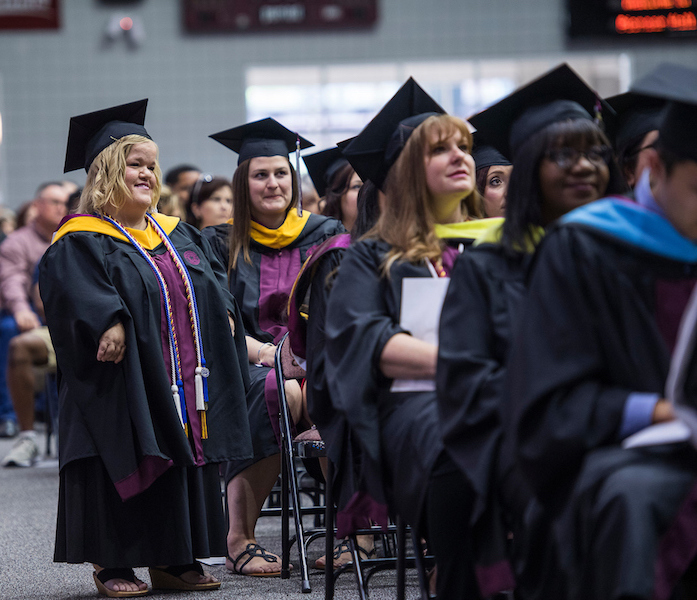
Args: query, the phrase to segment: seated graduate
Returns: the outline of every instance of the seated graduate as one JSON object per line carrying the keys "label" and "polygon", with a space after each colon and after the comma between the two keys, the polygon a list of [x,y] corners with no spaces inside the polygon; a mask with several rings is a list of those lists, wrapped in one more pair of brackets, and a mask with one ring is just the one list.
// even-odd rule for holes
{"label": "seated graduate", "polygon": [[[296,173],[288,158],[299,138],[301,148],[308,148],[311,144],[271,118],[246,124],[210,136],[239,154],[237,169],[233,177],[233,219],[229,223],[207,228],[203,232],[228,270],[229,287],[240,304],[246,336],[251,386],[247,395],[248,413],[254,448],[254,459],[229,463],[226,478],[229,514],[228,551],[227,569],[238,574],[260,576],[280,576],[281,564],[276,555],[266,551],[255,539],[255,526],[263,504],[277,480],[280,469],[280,437],[278,401],[274,366],[276,345],[287,331],[287,305],[292,286],[310,250],[328,238],[345,231],[340,221],[301,210]],[[285,387],[294,424],[310,426],[300,385],[294,380],[288,380]]]}
{"label": "seated graduate", "polygon": [[[196,557],[220,556],[225,549],[224,520],[220,497],[219,463],[251,456],[252,448],[245,407],[246,356],[240,312],[226,285],[225,270],[199,232],[177,218],[155,214],[161,182],[157,147],[143,126],[147,101],[143,100],[71,118],[65,171],[84,167],[88,173],[77,214],[64,220],[40,264],[40,291],[58,364],[60,481],[55,562],[94,562],[94,580],[100,593],[114,598],[147,594],[147,585],[136,577],[132,567],[149,566],[153,588],[197,591],[220,588],[220,581],[204,573]],[[240,324],[240,333],[234,338],[235,324]]]}
{"label": "seated graduate", "polygon": [[482,207],[485,217],[503,217],[505,213],[507,190],[512,169],[511,161],[502,155],[497,149],[485,143],[482,136],[478,131],[473,134],[475,144],[472,153],[476,167],[476,178],[477,188],[482,198]]}
{"label": "seated graduate", "polygon": [[[362,493],[359,482],[360,448],[352,438],[345,416],[333,406],[329,392],[325,368],[325,349],[326,343],[325,324],[328,299],[343,256],[350,243],[360,238],[375,225],[379,214],[379,198],[381,194],[373,183],[366,180],[358,194],[358,210],[351,234],[338,234],[313,250],[298,276],[289,305],[290,344],[294,355],[305,358],[307,371],[306,388],[308,412],[326,447],[327,458],[332,464],[332,495],[337,508],[336,524],[338,541],[333,552],[333,570],[353,561],[347,536],[359,529],[370,528],[372,515],[374,522],[385,521],[384,508]],[[373,535],[358,535],[357,550],[363,559],[376,557]],[[322,556],[315,561],[316,568],[326,568],[326,557]],[[329,473],[323,463],[325,479]]]}
{"label": "seated graduate", "polygon": [[[477,540],[481,587],[505,574],[503,562],[508,550],[507,532],[512,529],[519,598],[542,593],[538,586],[544,582],[546,593],[536,597],[554,597],[553,573],[534,573],[548,545],[539,528],[529,541],[523,519],[528,514],[531,498],[509,452],[500,455],[503,441],[503,390],[509,346],[525,293],[526,278],[536,245],[554,220],[572,209],[624,189],[624,182],[614,161],[607,138],[592,116],[597,102],[597,94],[569,67],[563,64],[470,119],[481,139],[490,136],[514,161],[508,189],[505,222],[494,226],[456,261],[441,316],[437,376],[438,405],[446,449],[472,483],[478,496],[470,519]],[[607,121],[613,111],[606,106],[602,117]],[[501,519],[501,503],[507,516]]]}
{"label": "seated graduate", "polygon": [[[629,91],[605,99],[617,114],[617,121],[614,128],[613,144],[621,170],[629,187],[633,189],[639,181],[641,175],[648,165],[649,150],[653,148],[658,135],[658,125],[661,111],[665,104],[665,100],[633,91]],[[650,85],[655,77],[660,77],[659,69],[654,70],[635,82],[634,86],[641,86]]]}
{"label": "seated graduate", "polygon": [[[411,78],[344,151],[363,180],[369,179],[384,190],[385,197],[376,226],[345,252],[327,307],[325,368],[332,402],[345,414],[355,438],[360,442],[367,490],[376,500],[384,502],[423,535],[426,531],[430,549],[434,552],[438,569],[438,593],[440,598],[478,598],[466,534],[467,514],[474,495],[463,475],[444,453],[433,386],[426,386],[426,391],[390,391],[395,379],[428,380],[435,376],[437,345],[414,337],[400,323],[403,279],[415,278],[425,284],[447,275],[458,250],[446,245],[438,234],[443,230],[454,239],[465,239],[467,228],[480,228],[481,221],[464,221],[463,204],[470,215],[479,210],[469,129],[464,121],[447,114]],[[438,306],[424,309],[439,312]]]}
{"label": "seated graduate", "polygon": [[310,176],[321,199],[322,209],[321,214],[335,218],[341,221],[347,231],[351,231],[355,222],[357,213],[357,198],[363,182],[348,161],[343,156],[341,148],[335,147],[303,157]]}
{"label": "seated graduate", "polygon": [[696,529],[697,455],[690,445],[677,443],[640,448],[622,448],[622,440],[652,424],[674,419],[672,404],[663,397],[671,357],[681,316],[697,278],[697,203],[695,196],[697,177],[697,70],[665,64],[653,84],[629,90],[670,100],[662,116],[656,148],[651,150],[650,164],[635,189],[636,203],[620,199],[604,199],[566,214],[541,243],[510,355],[506,390],[517,457],[532,489],[553,521],[560,561],[569,578],[568,598],[602,600],[695,598],[693,593],[681,589],[683,576],[694,559],[697,547],[690,542]]}

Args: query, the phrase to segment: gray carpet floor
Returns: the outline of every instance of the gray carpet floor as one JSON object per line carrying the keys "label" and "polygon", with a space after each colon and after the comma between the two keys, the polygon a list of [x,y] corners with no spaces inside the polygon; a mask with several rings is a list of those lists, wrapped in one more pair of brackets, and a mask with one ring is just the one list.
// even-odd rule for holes
{"label": "gray carpet floor", "polygon": [[[0,468],[0,598],[4,600],[65,600],[97,597],[97,592],[92,577],[92,568],[88,565],[57,564],[52,562],[58,488],[58,468],[56,458],[48,458],[31,468]],[[226,598],[243,598],[249,600],[280,598],[324,598],[323,571],[312,569],[311,577],[312,593],[302,595],[297,570],[286,581],[279,578],[257,578],[238,576],[227,572],[223,565],[206,567],[223,582],[221,589],[215,592],[197,593],[152,593],[149,597],[163,597],[182,599],[196,598],[210,600]],[[393,570],[376,574],[370,581],[370,599],[379,600],[396,598],[395,577]],[[257,531],[259,542],[273,551],[280,552],[280,518],[265,518],[260,520]],[[354,573],[350,571],[338,577],[335,598],[340,600],[358,597]],[[407,600],[416,600],[419,596],[416,574],[412,569],[407,574]],[[310,549],[310,564],[323,553],[323,541],[317,541]],[[12,440],[0,439],[0,457],[4,457],[11,447]],[[150,582],[145,569],[136,571],[142,579]],[[292,552],[291,561],[297,563],[297,552]]]}

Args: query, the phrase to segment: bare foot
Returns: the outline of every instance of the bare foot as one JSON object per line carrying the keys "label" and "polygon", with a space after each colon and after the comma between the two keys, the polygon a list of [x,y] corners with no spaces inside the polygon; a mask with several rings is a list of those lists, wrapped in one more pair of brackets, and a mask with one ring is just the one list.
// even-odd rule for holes
{"label": "bare foot", "polygon": [[228,547],[229,554],[226,560],[226,568],[230,571],[245,575],[263,575],[280,574],[281,570],[281,558],[277,555],[267,551],[254,540],[247,539],[233,544],[229,542]]}

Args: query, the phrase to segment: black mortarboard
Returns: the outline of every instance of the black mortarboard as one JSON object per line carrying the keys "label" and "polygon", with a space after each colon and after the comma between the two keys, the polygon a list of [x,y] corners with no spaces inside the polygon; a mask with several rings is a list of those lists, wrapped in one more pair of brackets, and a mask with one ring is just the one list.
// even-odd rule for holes
{"label": "black mortarboard", "polygon": [[325,196],[327,188],[331,183],[332,179],[336,173],[348,164],[348,160],[343,157],[342,148],[336,147],[302,157],[319,197]]}
{"label": "black mortarboard", "polygon": [[412,77],[406,82],[369,123],[344,150],[344,154],[363,181],[371,180],[378,188],[382,188],[389,169],[393,165],[411,133],[430,115],[445,113],[444,109],[419,86]]}
{"label": "black mortarboard", "polygon": [[142,100],[72,117],[70,122],[64,172],[68,172],[84,167],[87,172],[91,164],[98,154],[115,141],[128,135],[135,134],[150,138],[144,127],[145,116],[148,99]]}
{"label": "black mortarboard", "polygon": [[652,97],[661,99],[667,102],[659,121],[659,138],[661,145],[681,156],[688,157],[693,160],[697,160],[697,71],[680,65],[663,63],[648,76],[639,80],[630,87],[630,91]]}
{"label": "black mortarboard", "polygon": [[477,170],[495,165],[510,166],[511,162],[505,157],[495,148],[487,143],[479,133],[473,134],[474,142],[474,146],[471,154],[474,158],[475,164]]}
{"label": "black mortarboard", "polygon": [[288,129],[272,118],[267,118],[213,134],[208,136],[239,154],[238,165],[249,159],[259,157],[282,156],[286,157],[292,152],[296,150],[296,140],[300,141],[300,149],[311,148],[314,144]]}
{"label": "black mortarboard", "polygon": [[606,100],[617,114],[617,121],[613,143],[618,154],[630,144],[641,138],[651,131],[657,129],[662,108],[665,106],[666,101],[630,91],[607,98]]}
{"label": "black mortarboard", "polygon": [[519,146],[535,133],[551,124],[570,119],[593,119],[598,111],[606,126],[613,120],[614,112],[608,104],[600,99],[596,92],[565,63],[518,89],[489,108],[470,118],[470,123],[496,148],[505,156],[512,159]]}

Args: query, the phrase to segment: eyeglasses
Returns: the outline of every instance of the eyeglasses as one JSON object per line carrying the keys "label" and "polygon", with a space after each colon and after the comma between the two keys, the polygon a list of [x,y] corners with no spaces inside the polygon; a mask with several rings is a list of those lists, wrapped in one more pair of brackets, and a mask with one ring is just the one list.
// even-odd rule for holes
{"label": "eyeglasses", "polygon": [[549,150],[545,153],[544,157],[555,164],[562,169],[569,169],[578,163],[581,156],[585,157],[589,162],[595,166],[600,166],[607,165],[612,157],[612,150],[609,146],[601,145],[595,145],[584,151],[571,147],[563,147]]}

